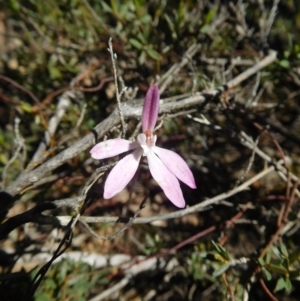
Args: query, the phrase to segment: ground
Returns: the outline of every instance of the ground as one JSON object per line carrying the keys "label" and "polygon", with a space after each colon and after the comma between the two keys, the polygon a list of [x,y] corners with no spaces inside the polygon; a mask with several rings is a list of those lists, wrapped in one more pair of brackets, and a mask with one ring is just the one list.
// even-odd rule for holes
{"label": "ground", "polygon": [[[67,1],[9,0],[0,4],[0,127],[1,215],[0,292],[3,300],[206,300],[299,300],[299,239],[300,107],[299,97],[300,75],[300,4],[296,1],[205,1],[115,1],[77,0]],[[88,152],[96,142],[119,137],[125,132],[125,139],[135,139],[140,130],[141,109],[147,89],[156,82],[162,94],[157,132],[157,145],[176,152],[187,162],[195,178],[197,190],[180,183],[187,206],[182,209],[176,208],[165,196],[161,188],[151,176],[146,159],[142,161],[134,178],[121,193],[108,200],[103,198],[103,184],[112,167],[122,156],[101,160],[93,160]]]}

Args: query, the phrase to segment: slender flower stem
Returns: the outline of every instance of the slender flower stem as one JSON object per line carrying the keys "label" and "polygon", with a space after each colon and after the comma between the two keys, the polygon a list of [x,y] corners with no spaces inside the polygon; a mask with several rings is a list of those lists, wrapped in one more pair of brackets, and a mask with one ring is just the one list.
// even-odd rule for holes
{"label": "slender flower stem", "polygon": [[111,36],[108,43],[109,45],[108,51],[110,52],[113,69],[114,79],[115,83],[116,93],[117,105],[120,118],[122,127],[122,138],[124,138],[126,134],[126,126],[123,114],[121,107],[121,102],[119,90],[118,85],[117,73],[116,62],[116,57],[117,59],[116,53],[113,52],[112,40]]}

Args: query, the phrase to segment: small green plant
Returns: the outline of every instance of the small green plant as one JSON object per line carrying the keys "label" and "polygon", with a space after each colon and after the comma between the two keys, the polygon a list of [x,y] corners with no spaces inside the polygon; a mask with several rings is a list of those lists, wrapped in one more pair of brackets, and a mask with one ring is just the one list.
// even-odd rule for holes
{"label": "small green plant", "polygon": [[[97,286],[106,285],[109,281],[109,271],[104,269],[100,270],[96,270],[91,266],[80,261],[79,262],[75,262],[69,259],[65,259],[60,262],[53,265],[41,284],[35,295],[35,301],[42,301],[69,300],[83,301],[88,299],[88,293],[96,284]],[[34,276],[36,269],[30,275]]]}
{"label": "small green plant", "polygon": [[163,245],[163,243],[159,235],[157,234],[156,234],[153,236],[147,233],[145,236],[146,244],[144,249],[144,253],[147,255],[155,254],[160,252]]}
{"label": "small green plant", "polygon": [[300,274],[299,267],[300,251],[300,247],[297,248],[289,254],[286,246],[282,242],[279,247],[275,246],[271,247],[264,258],[259,258],[259,263],[261,267],[263,274],[268,282],[273,279],[277,279],[276,285],[274,289],[275,292],[282,290],[290,291],[292,287],[291,280],[299,280]]}

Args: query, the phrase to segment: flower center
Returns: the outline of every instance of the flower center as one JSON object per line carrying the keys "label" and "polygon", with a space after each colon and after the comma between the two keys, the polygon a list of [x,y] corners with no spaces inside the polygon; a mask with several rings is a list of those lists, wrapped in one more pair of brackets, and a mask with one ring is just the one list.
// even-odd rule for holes
{"label": "flower center", "polygon": [[147,146],[151,146],[155,143],[153,138],[153,134],[152,131],[148,130],[144,132],[144,133],[146,137],[146,141],[145,141]]}
{"label": "flower center", "polygon": [[139,143],[143,150],[144,151],[143,156],[147,156],[148,152],[150,151],[153,146],[155,146],[156,140],[157,139],[156,135],[152,135],[154,134],[149,130],[146,131],[138,135],[137,138],[138,143]]}

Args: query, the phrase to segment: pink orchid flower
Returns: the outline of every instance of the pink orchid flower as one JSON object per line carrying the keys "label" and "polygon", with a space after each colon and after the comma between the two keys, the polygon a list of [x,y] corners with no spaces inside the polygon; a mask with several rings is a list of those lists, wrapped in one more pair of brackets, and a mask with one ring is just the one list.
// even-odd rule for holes
{"label": "pink orchid flower", "polygon": [[104,141],[95,145],[90,151],[91,155],[94,159],[103,159],[115,156],[130,150],[135,150],[123,158],[116,164],[107,177],[104,187],[104,198],[109,199],[124,189],[137,171],[141,157],[146,155],[151,174],[160,186],[169,200],[176,206],[180,208],[184,207],[185,203],[178,179],[194,189],[196,188],[195,181],[192,173],[185,161],[178,155],[172,151],[155,146],[157,136],[152,134],[157,120],[159,107],[159,91],[157,86],[153,85],[147,92],[142,113],[142,127],[143,133],[139,134],[136,142],[129,141],[124,139],[112,139]]}

